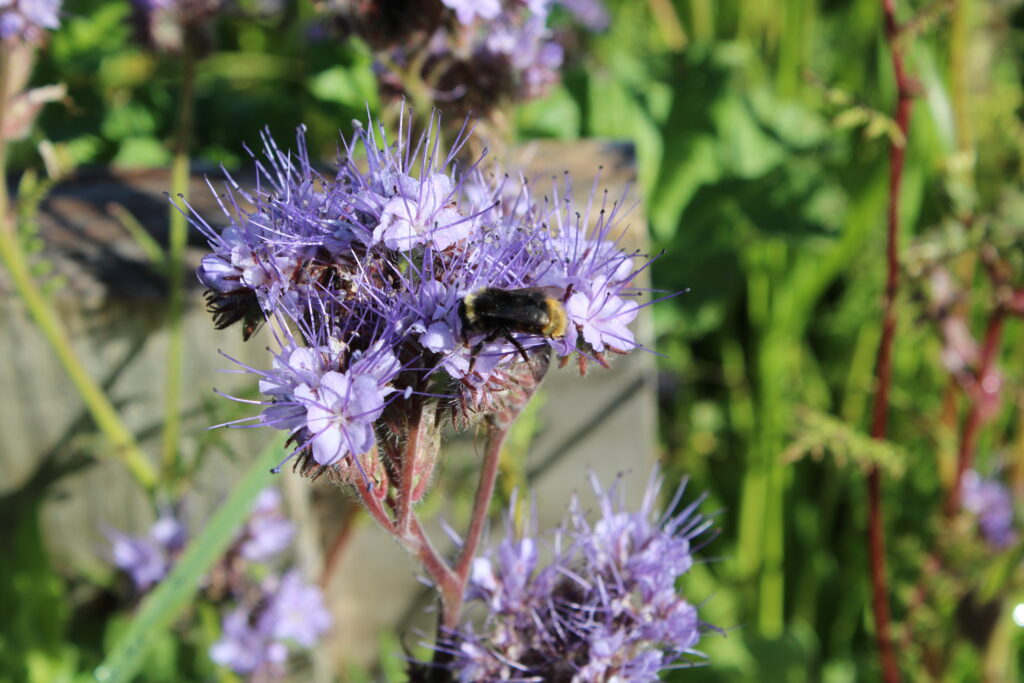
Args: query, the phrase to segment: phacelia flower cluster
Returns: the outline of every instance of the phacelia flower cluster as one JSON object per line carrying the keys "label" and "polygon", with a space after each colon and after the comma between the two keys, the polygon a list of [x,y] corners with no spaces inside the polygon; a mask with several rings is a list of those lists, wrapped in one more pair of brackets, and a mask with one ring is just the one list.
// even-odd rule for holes
{"label": "phacelia flower cluster", "polygon": [[145,536],[134,537],[112,529],[106,530],[106,534],[111,543],[111,554],[114,565],[124,572],[130,579],[138,592],[146,592],[164,577],[184,547],[188,537],[185,525],[172,514],[166,511],[153,524]]}
{"label": "phacelia flower cluster", "polygon": [[410,94],[410,69],[416,65],[419,92],[424,84],[436,104],[463,114],[489,112],[503,101],[529,99],[544,95],[560,78],[559,73],[565,58],[563,36],[552,27],[551,17],[556,6],[563,6],[567,16],[590,30],[603,30],[608,25],[608,14],[600,0],[396,0],[349,3],[336,1],[324,3],[324,11],[334,15],[346,34],[357,34],[378,52],[378,74],[385,91],[404,96]]}
{"label": "phacelia flower cluster", "polygon": [[288,549],[294,536],[294,524],[284,515],[280,491],[275,488],[267,488],[259,495],[248,520],[237,542],[239,555],[247,561],[256,562],[264,562]]}
{"label": "phacelia flower cluster", "polygon": [[437,84],[438,91],[454,95],[464,106],[479,110],[503,95],[528,100],[543,95],[559,80],[559,71],[564,59],[564,49],[547,23],[552,3],[548,0],[535,0],[531,2],[502,2],[495,0],[484,2],[468,2],[464,0],[443,0],[445,5],[454,11],[460,25],[460,38],[451,45],[434,39],[434,62],[445,65]]}
{"label": "phacelia flower cluster", "polygon": [[1013,499],[1010,492],[1005,485],[994,479],[984,479],[973,469],[964,473],[961,483],[963,508],[976,516],[983,536],[992,545],[998,548],[1004,548],[1012,544],[1017,536],[1014,526],[1014,512]]}
{"label": "phacelia flower cluster", "polygon": [[197,56],[205,56],[212,52],[215,46],[214,23],[219,16],[230,14],[234,19],[245,18],[251,13],[262,14],[275,14],[280,12],[280,7],[260,7],[255,3],[245,6],[220,0],[131,0],[132,10],[131,20],[138,42],[150,49],[161,52],[179,53],[187,49]]}
{"label": "phacelia flower cluster", "polygon": [[61,0],[0,0],[0,40],[6,40],[10,39],[33,43],[41,40],[47,30],[53,30],[59,28],[60,20]]}
{"label": "phacelia flower cluster", "polygon": [[[333,623],[319,588],[304,581],[299,572],[293,569],[280,573],[281,559],[294,537],[294,525],[284,514],[280,492],[273,487],[261,491],[246,522],[229,548],[209,572],[202,583],[202,596],[224,611],[221,638],[209,649],[212,661],[243,675],[275,677],[285,674],[284,664],[293,651],[312,649]],[[188,537],[184,523],[168,511],[156,521],[146,536],[137,538],[112,530],[108,530],[114,564],[129,576],[139,594],[148,591],[166,576],[185,547]]]}
{"label": "phacelia flower cluster", "polygon": [[712,526],[709,520],[695,511],[703,498],[675,512],[685,488],[681,485],[663,515],[656,516],[654,510],[662,479],[654,472],[639,511],[628,511],[614,486],[605,492],[591,479],[600,504],[600,518],[589,523],[577,498],[573,500],[568,518],[551,543],[551,561],[541,562],[541,541],[532,533],[516,536],[508,523],[507,536],[489,555],[475,559],[467,594],[467,608],[479,603],[486,615],[482,623],[468,623],[442,641],[453,673],[458,681],[491,681],[654,682],[663,670],[687,665],[687,658],[702,656],[695,648],[706,626],[699,620],[695,606],[678,594],[676,581],[693,566],[694,541]]}
{"label": "phacelia flower cluster", "polygon": [[[184,522],[171,512],[165,511],[153,524],[146,535],[138,537],[128,535],[114,529],[104,531],[111,543],[111,556],[114,564],[128,576],[138,591],[144,592],[151,588],[164,577],[184,549],[188,539],[188,533]],[[243,528],[239,533],[227,555],[231,557],[237,556],[247,562],[264,563],[288,549],[294,534],[294,524],[284,515],[280,492],[273,487],[261,492]]]}
{"label": "phacelia flower cluster", "polygon": [[215,663],[229,668],[239,674],[254,676],[280,676],[284,674],[284,665],[291,651],[297,647],[306,650],[313,648],[332,625],[332,617],[324,605],[322,593],[317,586],[305,583],[300,574],[293,570],[281,577],[271,576],[261,584],[257,599],[249,599],[226,614],[222,624],[222,637],[210,648],[210,657]]}
{"label": "phacelia flower cluster", "polygon": [[[209,589],[212,593],[229,596],[229,602],[219,601],[221,605],[234,604],[222,617],[222,637],[210,648],[210,657],[216,663],[253,678],[282,676],[285,672],[284,665],[292,651],[312,649],[333,623],[319,587],[306,583],[299,572],[293,569],[280,575],[263,567],[289,548],[294,534],[294,526],[283,513],[281,495],[276,488],[268,488],[262,492],[253,506],[250,517],[221,564],[212,574]],[[253,579],[265,574],[261,581]],[[252,570],[263,566],[261,572]]]}
{"label": "phacelia flower cluster", "polygon": [[567,186],[556,186],[539,202],[529,183],[483,169],[482,159],[463,169],[455,161],[467,138],[460,135],[448,153],[442,152],[436,117],[426,133],[414,138],[407,120],[393,144],[380,126],[371,131],[358,125],[333,174],[320,174],[309,160],[301,130],[296,154],[285,153],[267,136],[264,160],[258,161],[255,190],[244,190],[232,180],[222,203],[230,223],[220,231],[194,216],[213,248],[197,271],[218,328],[241,322],[246,337],[267,317],[277,346],[270,369],[251,368],[266,399],[258,422],[289,432],[299,451],[318,467],[333,467],[335,474],[366,477],[375,464],[357,457],[372,451],[383,434],[400,434],[409,417],[425,400],[441,398],[453,421],[499,410],[522,369],[545,367],[552,352],[564,361],[576,353],[582,369],[590,358],[603,364],[608,352],[625,353],[638,346],[628,326],[640,308],[632,281],[648,259],[623,251],[614,240],[622,205],[592,196],[585,207],[575,207]]}

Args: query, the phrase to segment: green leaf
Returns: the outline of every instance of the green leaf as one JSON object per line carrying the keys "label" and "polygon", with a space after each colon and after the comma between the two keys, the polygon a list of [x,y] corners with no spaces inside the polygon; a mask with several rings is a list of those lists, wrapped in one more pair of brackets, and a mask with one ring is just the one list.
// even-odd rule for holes
{"label": "green leaf", "polygon": [[145,598],[137,614],[127,629],[117,640],[104,661],[94,672],[96,679],[104,683],[128,681],[133,679],[153,643],[159,640],[157,636],[170,626],[186,607],[198,588],[200,580],[229,546],[237,529],[247,517],[258,494],[271,483],[273,476],[269,470],[279,461],[283,447],[280,439],[276,438],[260,455],[238,482],[228,498],[210,519],[203,531],[189,545],[179,561],[154,591]]}
{"label": "green leaf", "polygon": [[519,107],[516,112],[516,118],[519,135],[524,138],[545,137],[560,139],[573,139],[579,136],[581,117],[578,105],[564,87],[556,87],[546,97],[528,102]]}
{"label": "green leaf", "polygon": [[377,109],[377,84],[372,71],[358,66],[353,67],[335,66],[319,73],[309,79],[308,84],[311,93],[320,100],[337,103],[359,110],[365,108],[367,102],[372,109]]}
{"label": "green leaf", "polygon": [[123,140],[113,161],[113,165],[124,168],[152,168],[167,165],[170,161],[170,153],[160,141],[151,137],[141,136],[143,137],[129,137]]}

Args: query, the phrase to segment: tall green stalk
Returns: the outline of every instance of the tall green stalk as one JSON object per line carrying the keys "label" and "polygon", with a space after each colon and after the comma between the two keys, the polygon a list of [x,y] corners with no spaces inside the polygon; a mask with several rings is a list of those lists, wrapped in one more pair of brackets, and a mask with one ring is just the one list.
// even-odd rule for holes
{"label": "tall green stalk", "polygon": [[[168,334],[165,387],[165,411],[161,458],[164,473],[173,480],[177,473],[179,457],[180,415],[184,346],[183,325],[184,291],[183,264],[185,247],[187,243],[188,225],[185,215],[173,205],[169,209],[169,235],[167,255],[168,291]],[[182,56],[182,88],[179,102],[178,123],[172,167],[171,185],[173,197],[187,201],[190,176],[189,149],[193,124],[194,93],[196,60],[194,52],[189,46],[190,41],[186,40]]]}
{"label": "tall green stalk", "polygon": [[[133,436],[100,386],[93,380],[76,354],[62,321],[33,278],[26,256],[18,239],[17,231],[7,194],[6,176],[6,142],[0,135],[0,256],[15,288],[34,322],[54,351],[59,361],[75,387],[98,428],[112,444],[111,454],[124,462],[140,485],[151,491],[157,483],[157,475]],[[6,102],[7,94],[8,55],[6,46],[0,41],[0,100]],[[2,130],[5,106],[0,106],[0,130]]]}

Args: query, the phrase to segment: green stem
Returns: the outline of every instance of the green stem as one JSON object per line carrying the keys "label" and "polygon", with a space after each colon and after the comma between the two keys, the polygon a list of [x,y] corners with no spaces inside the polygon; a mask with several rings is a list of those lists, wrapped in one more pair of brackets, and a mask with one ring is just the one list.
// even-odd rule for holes
{"label": "green stem", "polygon": [[[167,254],[168,296],[168,338],[165,389],[165,415],[161,458],[165,475],[173,481],[178,472],[180,423],[180,410],[184,341],[182,324],[184,303],[183,261],[188,231],[187,218],[174,204],[169,209],[169,241]],[[189,146],[193,124],[193,115],[195,72],[195,57],[187,42],[182,57],[182,89],[179,104],[177,136],[175,142],[171,181],[172,193],[175,198],[187,201],[190,176]]]}
{"label": "green stem", "polygon": [[[112,444],[112,455],[123,460],[138,482],[148,490],[153,490],[157,481],[156,473],[132,435],[99,385],[94,382],[77,356],[59,316],[34,281],[24,252],[19,243],[7,193],[6,154],[5,142],[0,135],[0,257],[9,273],[15,289],[23,301],[29,314],[50,345],[81,397],[97,426]],[[7,75],[7,49],[0,46],[0,99],[6,99]],[[0,105],[0,129],[2,129],[4,107]]]}
{"label": "green stem", "polygon": [[156,473],[132,435],[103,391],[88,374],[78,357],[57,314],[36,285],[32,278],[9,217],[5,215],[0,230],[0,256],[9,272],[15,286],[33,320],[56,354],[61,364],[79,393],[97,426],[113,445],[113,455],[123,459],[139,483],[147,489],[153,489],[157,480]]}

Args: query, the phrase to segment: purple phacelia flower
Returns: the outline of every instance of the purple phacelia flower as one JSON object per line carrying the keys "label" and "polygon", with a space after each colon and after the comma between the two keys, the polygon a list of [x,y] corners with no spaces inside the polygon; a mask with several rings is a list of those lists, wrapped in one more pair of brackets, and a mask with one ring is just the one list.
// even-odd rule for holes
{"label": "purple phacelia flower", "polygon": [[16,39],[25,42],[35,43],[41,40],[47,30],[53,30],[59,28],[60,20],[61,0],[0,0],[0,40]]}
{"label": "purple phacelia flower", "polygon": [[[604,353],[630,351],[638,345],[628,327],[641,306],[633,280],[650,260],[622,250],[613,240],[623,212],[621,203],[593,195],[578,208],[569,197],[568,183],[551,188],[550,199],[537,200],[530,185],[477,163],[460,167],[455,158],[468,142],[464,134],[454,140],[449,153],[441,153],[438,118],[417,138],[406,116],[393,143],[380,125],[356,126],[353,139],[345,142],[336,173],[323,175],[309,161],[301,129],[297,154],[285,153],[267,136],[264,160],[258,162],[255,190],[244,190],[232,180],[222,202],[230,224],[220,231],[194,215],[193,220],[209,239],[213,252],[203,259],[198,272],[218,328],[242,320],[246,337],[266,318],[278,344],[270,370],[246,369],[258,375],[265,407],[257,422],[288,431],[304,462],[332,468],[352,466],[366,474],[360,456],[373,453],[379,435],[400,433],[409,408],[426,397],[448,396],[453,418],[498,410],[520,381],[521,364],[554,355],[564,359],[573,354],[605,364]],[[463,305],[468,296],[494,289],[543,291],[564,321],[547,327],[467,325]]]}
{"label": "purple phacelia flower", "polygon": [[307,418],[306,425],[311,435],[310,440],[314,459],[321,465],[331,465],[349,453],[358,455],[367,452],[374,444],[373,424],[383,411],[384,401],[376,382],[370,376],[331,371],[321,377],[320,388],[314,390],[305,385],[300,386],[295,393],[296,400],[306,405]]}
{"label": "purple phacelia flower", "polygon": [[454,208],[452,179],[441,173],[435,173],[414,184],[414,189],[406,194],[399,194],[388,200],[382,208],[379,223],[373,233],[374,242],[383,242],[388,248],[407,251],[416,246],[429,243],[433,248],[442,251],[469,236],[471,225]]}
{"label": "purple phacelia flower", "polygon": [[214,663],[226,667],[239,674],[245,675],[262,674],[270,677],[282,675],[288,656],[288,647],[283,643],[273,640],[258,619],[254,622],[250,611],[244,607],[238,607],[227,614],[222,621],[222,637],[210,647],[209,656]]}
{"label": "purple phacelia flower", "polygon": [[444,5],[454,11],[460,23],[468,25],[478,18],[485,20],[492,20],[498,17],[502,11],[502,5],[501,0],[440,0]]}
{"label": "purple phacelia flower", "polygon": [[587,343],[597,352],[605,351],[606,346],[621,351],[628,351],[635,347],[635,340],[628,326],[637,316],[638,306],[635,301],[628,301],[616,295],[608,280],[602,277],[574,290],[567,303],[566,309],[571,319],[579,325],[580,333]]}
{"label": "purple phacelia flower", "polygon": [[521,21],[516,21],[511,17],[490,27],[483,48],[491,54],[506,60],[518,84],[518,95],[525,100],[543,96],[559,79],[558,69],[563,65],[564,51],[561,45],[553,40],[553,35],[545,24],[546,16],[534,14]]}
{"label": "purple phacelia flower", "polygon": [[276,640],[293,642],[306,649],[312,648],[316,643],[332,626],[332,618],[324,603],[322,592],[317,586],[305,583],[297,571],[290,571],[274,586],[274,595],[261,619],[266,622],[269,631]]}
{"label": "purple phacelia flower", "polygon": [[287,549],[294,535],[294,525],[284,515],[281,508],[282,504],[280,492],[274,488],[268,488],[262,491],[253,507],[248,521],[242,533],[239,548],[240,555],[247,560],[255,562],[263,562]]}
{"label": "purple phacelia flower", "polygon": [[706,626],[699,621],[696,608],[677,593],[676,581],[693,566],[693,540],[711,528],[708,520],[695,511],[703,498],[676,512],[684,487],[680,486],[664,514],[655,515],[655,506],[662,479],[655,473],[651,478],[639,511],[629,511],[614,486],[606,492],[592,479],[602,515],[594,524],[588,521],[577,498],[571,504],[569,517],[555,536],[550,562],[541,563],[532,528],[518,538],[507,521],[507,537],[490,553],[475,560],[467,590],[467,607],[478,601],[487,607],[482,624],[467,624],[444,639],[441,647],[452,657],[451,670],[460,681],[495,680],[656,681],[660,671],[679,666],[680,659],[701,655],[695,648]]}
{"label": "purple phacelia flower", "polygon": [[557,0],[557,4],[562,6],[571,13],[580,24],[591,31],[597,32],[606,30],[610,22],[610,17],[607,9],[601,0]]}
{"label": "purple phacelia flower", "polygon": [[[356,456],[370,451],[375,446],[374,425],[397,390],[392,384],[402,369],[387,339],[379,338],[366,350],[347,351],[346,344],[334,336],[323,345],[325,333],[308,331],[306,336],[296,339],[287,329],[277,337],[282,349],[274,354],[272,371],[251,370],[260,376],[259,388],[268,397],[264,411],[257,419],[263,424],[289,431],[302,450],[307,448],[314,462],[322,466],[333,465],[351,455]],[[296,323],[296,328],[305,329],[304,325]]]}
{"label": "purple phacelia flower", "polygon": [[283,665],[292,646],[311,649],[332,625],[332,619],[324,604],[321,589],[307,583],[293,570],[280,579],[272,576],[264,583],[262,593],[254,603],[240,605],[225,616],[222,626],[222,637],[210,648],[210,657],[216,663],[243,675],[281,676],[284,672]]}
{"label": "purple phacelia flower", "polygon": [[[386,2],[367,0],[359,3],[328,2],[321,5],[322,11],[336,15],[346,34],[357,33],[388,58],[379,61],[375,67],[384,94],[405,95],[406,69],[420,65],[420,74],[435,102],[461,115],[491,111],[497,105],[510,99],[528,99],[542,96],[558,83],[566,54],[557,33],[548,26],[552,6],[565,3],[569,19],[576,19],[586,27],[607,27],[607,15],[599,1],[558,3],[554,0],[444,0],[440,3],[408,0]],[[424,46],[424,50],[409,50],[411,45]]]}
{"label": "purple phacelia flower", "polygon": [[1012,545],[1017,536],[1014,526],[1014,512],[1013,499],[1007,487],[995,479],[984,479],[975,470],[967,470],[961,480],[963,507],[976,516],[983,535],[988,542],[999,549]]}
{"label": "purple phacelia flower", "polygon": [[134,537],[112,529],[106,529],[106,534],[111,543],[111,552],[114,565],[127,574],[138,591],[143,592],[149,589],[165,576],[176,558],[183,549],[187,540],[187,532],[183,523],[170,514],[165,514],[158,518],[150,528],[146,536]]}

